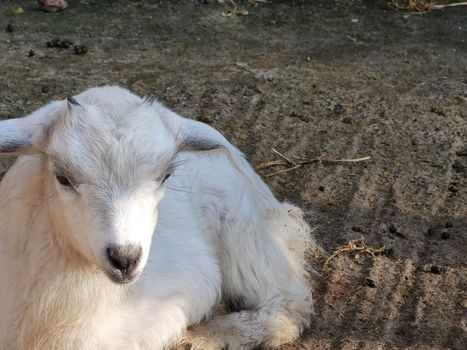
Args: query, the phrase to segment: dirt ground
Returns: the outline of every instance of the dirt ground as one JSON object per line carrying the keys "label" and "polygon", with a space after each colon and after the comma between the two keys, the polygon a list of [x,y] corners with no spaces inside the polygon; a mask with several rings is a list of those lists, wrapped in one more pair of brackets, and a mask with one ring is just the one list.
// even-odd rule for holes
{"label": "dirt ground", "polygon": [[[323,157],[333,159],[371,157],[368,161],[346,164],[314,163],[289,172],[265,178],[279,197],[303,207],[319,244],[329,253],[362,234],[372,247],[386,246],[385,254],[358,263],[352,254],[334,258],[327,273],[322,270],[323,260],[313,259],[318,274],[313,276],[315,311],[312,324],[300,341],[283,349],[467,349],[467,6],[414,15],[392,9],[385,0],[369,1],[277,1],[257,6],[238,0],[239,7],[249,10],[249,16],[221,16],[231,7],[212,1],[71,1],[67,11],[54,14],[40,12],[35,1],[0,1],[0,118],[26,114],[52,99],[65,97],[97,84],[119,84],[142,94],[152,94],[175,111],[215,126],[244,151],[254,165],[277,159],[272,147],[288,156]],[[72,49],[48,48],[46,43],[54,38],[67,39],[89,49],[81,56]],[[280,169],[263,169],[263,176]]]}

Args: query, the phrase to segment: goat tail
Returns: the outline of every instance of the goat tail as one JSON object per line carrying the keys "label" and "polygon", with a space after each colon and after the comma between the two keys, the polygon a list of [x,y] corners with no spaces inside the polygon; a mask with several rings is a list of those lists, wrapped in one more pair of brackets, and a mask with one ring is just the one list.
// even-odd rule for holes
{"label": "goat tail", "polygon": [[288,203],[283,203],[270,214],[271,229],[273,236],[279,241],[281,246],[286,248],[285,254],[288,258],[288,261],[296,276],[303,281],[309,278],[309,272],[313,271],[307,259],[308,254],[315,250],[317,246],[315,241],[311,234],[312,230],[303,217],[303,213],[301,209]]}

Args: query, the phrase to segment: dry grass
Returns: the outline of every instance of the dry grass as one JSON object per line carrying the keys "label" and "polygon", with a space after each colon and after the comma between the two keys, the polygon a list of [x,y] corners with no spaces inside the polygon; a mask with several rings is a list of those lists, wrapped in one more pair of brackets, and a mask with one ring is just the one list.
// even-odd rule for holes
{"label": "dry grass", "polygon": [[363,235],[361,235],[360,238],[354,240],[350,240],[347,244],[336,249],[325,261],[323,267],[325,271],[329,268],[329,265],[333,259],[340,255],[348,254],[350,253],[355,254],[354,258],[359,262],[363,260],[366,256],[374,257],[378,254],[382,254],[385,250],[385,246],[378,248],[369,246],[365,243]]}
{"label": "dry grass", "polygon": [[[222,5],[227,3],[231,5],[231,9],[227,11],[222,12],[221,15],[227,17],[229,17],[237,15],[241,16],[245,16],[249,15],[249,11],[245,9],[239,8],[236,1],[234,0],[217,0],[217,3]],[[266,0],[246,0],[248,3],[256,5],[269,2]]]}

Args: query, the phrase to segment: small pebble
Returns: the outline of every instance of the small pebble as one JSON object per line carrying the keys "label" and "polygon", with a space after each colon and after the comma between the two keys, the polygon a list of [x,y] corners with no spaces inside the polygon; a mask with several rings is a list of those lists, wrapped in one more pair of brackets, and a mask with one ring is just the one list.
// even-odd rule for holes
{"label": "small pebble", "polygon": [[64,10],[68,5],[66,1],[64,0],[38,0],[39,3],[41,7],[44,11],[51,12],[56,12]]}
{"label": "small pebble", "polygon": [[450,238],[450,236],[449,232],[445,231],[443,231],[441,235],[441,239],[446,240]]}
{"label": "small pebble", "polygon": [[440,274],[441,272],[441,268],[439,266],[433,265],[432,265],[430,269],[430,272],[434,274]]}
{"label": "small pebble", "polygon": [[11,24],[7,24],[6,28],[5,29],[6,32],[10,33],[14,31],[14,26]]}
{"label": "small pebble", "polygon": [[452,166],[453,170],[459,173],[461,173],[465,171],[466,169],[465,167],[461,162],[457,161],[455,162],[454,162]]}
{"label": "small pebble", "polygon": [[431,227],[432,228],[428,228],[427,233],[428,236],[432,236],[434,235],[436,231],[435,228]]}
{"label": "small pebble", "polygon": [[88,52],[88,48],[84,45],[75,45],[74,47],[74,51],[76,55],[83,55],[87,53]]}
{"label": "small pebble", "polygon": [[373,288],[377,287],[376,286],[375,282],[374,281],[374,280],[367,278],[365,281],[365,283],[368,287]]}
{"label": "small pebble", "polygon": [[341,114],[344,110],[344,106],[342,104],[338,103],[334,106],[334,113],[337,114]]}
{"label": "small pebble", "polygon": [[383,252],[382,254],[390,258],[393,257],[395,257],[395,252],[393,248],[386,248]]}
{"label": "small pebble", "polygon": [[391,224],[388,229],[390,233],[402,238],[405,238],[405,235],[398,230],[396,226]]}

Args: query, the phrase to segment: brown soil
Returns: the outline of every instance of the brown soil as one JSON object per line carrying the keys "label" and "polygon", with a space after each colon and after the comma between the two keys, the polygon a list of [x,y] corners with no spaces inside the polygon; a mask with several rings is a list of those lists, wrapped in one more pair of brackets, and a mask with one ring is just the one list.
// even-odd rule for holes
{"label": "brown soil", "polygon": [[[54,98],[62,98],[97,84],[120,84],[143,94],[153,94],[175,111],[211,124],[241,148],[254,165],[277,158],[272,147],[289,156],[324,157],[336,159],[370,156],[370,161],[352,164],[313,164],[266,179],[279,197],[303,206],[310,223],[316,227],[314,235],[328,253],[363,234],[368,245],[387,248],[385,254],[358,263],[351,254],[335,258],[328,273],[322,272],[322,261],[313,261],[319,274],[314,276],[315,313],[311,327],[297,343],[283,349],[466,349],[467,339],[467,6],[409,16],[390,7],[386,0],[370,1],[277,1],[257,6],[238,0],[239,5],[250,12],[248,16],[221,17],[229,7],[212,1],[71,1],[67,11],[51,14],[39,10],[35,1],[1,1],[0,6],[0,118],[25,114]],[[46,42],[57,38],[73,42],[68,48],[47,47]],[[20,5],[25,13],[12,14]]]}

